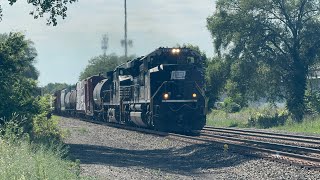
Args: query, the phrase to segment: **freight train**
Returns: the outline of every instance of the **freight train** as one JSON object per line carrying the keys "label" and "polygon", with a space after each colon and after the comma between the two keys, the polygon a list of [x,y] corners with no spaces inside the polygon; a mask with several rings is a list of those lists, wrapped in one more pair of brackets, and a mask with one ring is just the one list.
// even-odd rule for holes
{"label": "freight train", "polygon": [[204,75],[204,61],[199,53],[188,48],[159,48],[147,55],[131,60],[116,67],[114,71],[92,76],[77,83],[75,89],[66,89],[55,92],[54,113],[62,115],[94,119],[95,120],[136,126],[154,129],[169,132],[188,132],[196,130],[200,130],[204,127],[206,118],[206,107],[204,89],[205,82]]}

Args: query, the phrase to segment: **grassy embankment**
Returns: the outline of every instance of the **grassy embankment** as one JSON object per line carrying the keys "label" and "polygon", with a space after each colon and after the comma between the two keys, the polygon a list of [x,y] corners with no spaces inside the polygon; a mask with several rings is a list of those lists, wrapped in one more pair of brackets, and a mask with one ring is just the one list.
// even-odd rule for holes
{"label": "grassy embankment", "polygon": [[16,179],[23,180],[28,179],[32,180],[35,179],[39,180],[48,179],[58,179],[62,180],[77,179],[88,179],[88,177],[80,177],[80,169],[79,162],[70,161],[67,157],[67,148],[65,147],[60,139],[47,134],[45,133],[50,132],[57,131],[57,118],[53,118],[41,124],[41,131],[34,135],[39,137],[31,137],[26,133],[20,133],[20,127],[14,123],[9,123],[1,127],[0,132],[2,132],[0,136],[0,180]]}
{"label": "grassy embankment", "polygon": [[[298,123],[294,122],[289,118],[286,119],[283,124],[277,124],[274,126],[263,126],[258,123],[252,124],[252,117],[260,116],[261,117],[266,116],[270,116],[274,115],[274,111],[267,108],[247,108],[235,113],[228,113],[221,110],[212,110],[210,114],[207,115],[207,125],[218,127],[228,127],[251,128],[249,127],[255,128],[266,129],[281,130],[289,132],[294,132],[319,135],[320,133],[320,116],[306,116],[302,123]],[[284,111],[283,109],[277,110],[278,111]]]}

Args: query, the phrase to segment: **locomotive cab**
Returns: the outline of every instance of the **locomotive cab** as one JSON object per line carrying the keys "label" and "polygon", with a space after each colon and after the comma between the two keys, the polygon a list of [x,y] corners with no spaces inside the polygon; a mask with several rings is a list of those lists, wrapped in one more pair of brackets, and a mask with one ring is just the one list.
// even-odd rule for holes
{"label": "locomotive cab", "polygon": [[146,79],[149,79],[150,85],[150,91],[153,110],[153,124],[157,129],[169,131],[189,131],[202,129],[205,124],[205,97],[203,89],[204,89],[204,73],[202,60],[199,54],[189,49],[171,49],[163,49],[162,53],[150,57],[150,61],[149,66],[151,66],[147,73]]}

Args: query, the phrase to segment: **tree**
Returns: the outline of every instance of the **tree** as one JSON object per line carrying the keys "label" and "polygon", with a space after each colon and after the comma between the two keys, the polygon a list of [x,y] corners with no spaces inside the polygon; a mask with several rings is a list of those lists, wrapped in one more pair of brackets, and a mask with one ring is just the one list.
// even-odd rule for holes
{"label": "tree", "polygon": [[100,73],[106,73],[106,72],[114,70],[116,67],[122,63],[123,63],[130,59],[132,59],[135,57],[132,55],[127,58],[124,56],[118,56],[115,54],[112,54],[108,55],[101,55],[93,58],[89,60],[89,63],[84,70],[85,71],[82,71],[80,75],[79,80],[82,80],[93,75],[96,75]]}
{"label": "tree", "polygon": [[[78,0],[28,0],[27,3],[32,5],[33,7],[34,5],[34,10],[30,12],[30,16],[31,15],[36,19],[37,19],[44,16],[44,14],[49,14],[49,16],[47,19],[47,24],[50,25],[56,26],[57,24],[57,17],[62,17],[60,18],[65,19],[67,15],[66,16],[67,7],[66,5],[70,3],[70,4],[75,2]],[[18,0],[8,0],[10,5],[14,5],[17,1]],[[0,4],[0,22],[2,19],[2,9]]]}
{"label": "tree", "polygon": [[37,85],[36,80],[38,76],[37,71],[34,67],[33,63],[34,64],[36,56],[36,51],[33,47],[31,41],[25,39],[24,35],[20,33],[11,33],[8,35],[0,35],[0,87],[1,91],[0,96],[0,118],[7,117],[5,118],[10,118],[14,112],[20,115],[29,117],[36,113],[37,109],[35,105],[35,99],[34,95],[37,94]]}
{"label": "tree", "polygon": [[[301,121],[303,117],[305,108],[304,103],[304,98],[308,69],[320,55],[320,22],[319,18],[320,14],[320,2],[317,0],[266,0],[262,1],[256,0],[218,0],[216,13],[207,19],[208,27],[214,40],[215,48],[219,56],[226,56],[228,53],[232,61],[232,65],[244,68],[246,69],[240,72],[235,77],[250,84],[252,82],[257,81],[265,85],[261,87],[269,86],[266,93],[275,92],[275,89],[283,89],[283,96],[286,100],[287,107],[295,120]],[[259,87],[252,89],[249,84],[239,84],[246,87],[244,91],[245,94],[252,90],[256,91]],[[260,80],[255,75],[261,71],[265,76]],[[272,82],[262,81],[263,80],[272,80]],[[251,67],[247,70],[249,64]],[[244,79],[240,77],[249,78]]]}
{"label": "tree", "polygon": [[42,94],[54,94],[57,90],[61,90],[72,86],[65,83],[50,83],[48,84],[44,87],[42,89]]}
{"label": "tree", "polygon": [[224,59],[217,57],[213,57],[215,58],[210,59],[207,61],[206,74],[206,95],[208,99],[208,107],[210,108],[214,107],[215,102],[217,102],[217,101],[221,95],[221,92],[223,92],[226,83],[229,76],[229,72],[230,72],[228,64]]}

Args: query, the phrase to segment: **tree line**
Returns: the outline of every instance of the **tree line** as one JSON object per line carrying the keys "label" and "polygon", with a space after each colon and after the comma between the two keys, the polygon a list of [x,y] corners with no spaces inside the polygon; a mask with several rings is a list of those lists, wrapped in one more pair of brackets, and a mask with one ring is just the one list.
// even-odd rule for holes
{"label": "tree line", "polygon": [[[262,1],[256,0],[217,0],[215,12],[207,18],[207,27],[211,34],[216,55],[212,58],[208,58],[206,66],[207,93],[210,107],[214,104],[223,91],[228,97],[228,102],[237,104],[241,107],[246,107],[249,100],[256,100],[260,98],[265,98],[270,102],[274,102],[284,100],[288,109],[294,120],[301,122],[306,111],[306,102],[307,79],[310,67],[316,66],[319,60],[320,50],[320,2],[316,0],[266,0]],[[36,7],[36,11],[31,13],[36,18],[40,17],[47,13],[49,14],[48,23],[53,25],[57,25],[57,17],[66,18],[67,4],[75,2],[77,0],[63,1],[53,0],[55,1],[27,1],[31,4]],[[88,67],[80,74],[80,80],[96,72],[107,71],[114,68],[119,62],[123,62],[123,58],[115,57],[115,55],[110,55],[105,57],[101,56],[96,57],[90,60]],[[94,69],[95,64],[98,68],[107,67],[107,69]],[[12,5],[17,1],[9,0]]]}

